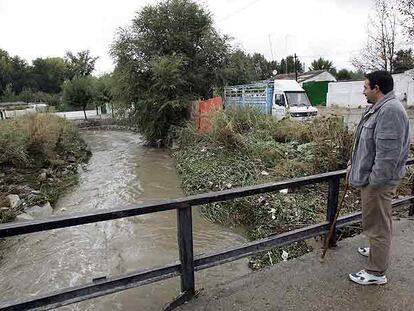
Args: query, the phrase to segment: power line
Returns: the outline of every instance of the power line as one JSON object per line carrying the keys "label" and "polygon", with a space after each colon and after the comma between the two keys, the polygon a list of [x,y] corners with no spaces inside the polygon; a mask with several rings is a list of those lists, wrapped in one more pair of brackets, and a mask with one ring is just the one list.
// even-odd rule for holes
{"label": "power line", "polygon": [[344,55],[356,53],[361,51],[359,50],[350,50],[348,51],[344,51],[339,53],[323,54],[305,55],[297,55],[298,57],[305,58],[311,58],[326,57],[330,57],[340,55]]}
{"label": "power line", "polygon": [[268,36],[270,48],[271,55],[271,59],[273,62],[274,58],[272,44],[271,38],[271,34],[268,35]]}
{"label": "power line", "polygon": [[252,1],[243,7],[240,8],[232,12],[224,17],[218,20],[220,21],[220,22],[228,19],[238,14],[247,9],[256,3],[261,1],[263,0],[254,0]]}

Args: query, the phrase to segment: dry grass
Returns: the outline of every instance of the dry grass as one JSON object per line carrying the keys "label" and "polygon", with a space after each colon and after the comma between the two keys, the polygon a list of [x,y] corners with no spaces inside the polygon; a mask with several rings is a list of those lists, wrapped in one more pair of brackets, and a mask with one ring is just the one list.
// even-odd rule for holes
{"label": "dry grass", "polygon": [[[88,160],[90,155],[86,145],[81,138],[77,128],[68,121],[49,114],[34,114],[27,116],[4,120],[0,120],[0,223],[12,221],[19,211],[10,209],[6,198],[7,194],[17,194],[24,203],[30,206],[48,201],[53,205],[61,193],[77,182],[77,168],[78,164]],[[45,174],[46,177],[40,178],[40,174]]]}
{"label": "dry grass", "polygon": [[63,149],[74,153],[76,149],[74,142],[79,139],[79,135],[73,125],[68,121],[49,114],[34,114],[0,122],[0,165],[10,165],[18,167],[25,167],[33,165],[42,165],[46,162],[49,163],[56,160],[58,153]]}
{"label": "dry grass", "polygon": [[[271,117],[250,109],[227,110],[216,113],[213,125],[213,131],[209,134],[199,134],[192,127],[182,131],[181,148],[175,152],[178,169],[182,177],[182,185],[187,194],[221,190],[242,186],[247,186],[324,172],[344,168],[349,158],[349,151],[353,137],[338,117],[319,118],[309,122],[300,122],[290,119],[278,121]],[[325,219],[327,188],[326,184],[318,184],[309,189],[304,187],[286,195],[278,193],[257,195],[203,206],[202,214],[213,221],[227,225],[240,225],[246,228],[249,239],[259,239],[271,234],[287,231],[297,227],[313,224]],[[282,247],[266,253],[255,256],[252,260],[252,267],[260,267],[272,258],[273,264],[281,259]],[[307,252],[311,249],[304,242],[284,248],[294,257]],[[357,207],[352,206],[353,211]]]}

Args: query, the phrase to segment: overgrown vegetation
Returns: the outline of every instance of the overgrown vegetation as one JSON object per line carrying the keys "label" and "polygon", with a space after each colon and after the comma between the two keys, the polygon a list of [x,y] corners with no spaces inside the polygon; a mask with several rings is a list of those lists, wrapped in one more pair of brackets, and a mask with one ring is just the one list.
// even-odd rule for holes
{"label": "overgrown vegetation", "polygon": [[[80,136],[77,128],[68,121],[48,114],[35,114],[17,118],[0,121],[0,221],[9,221],[26,206],[49,202],[53,204],[61,193],[69,186],[76,183],[76,173],[79,164],[88,160],[90,153]],[[6,199],[7,194],[17,194],[22,199],[22,203],[17,210],[11,210]]]}
{"label": "overgrown vegetation", "polygon": [[[261,53],[248,54],[239,49],[231,48],[231,39],[216,30],[210,13],[206,8],[191,0],[171,0],[145,6],[136,14],[130,26],[120,30],[112,47],[111,52],[116,64],[114,72],[114,95],[117,109],[139,128],[149,143],[167,143],[174,128],[187,120],[187,109],[193,100],[210,98],[214,92],[219,94],[223,86],[248,83],[271,78],[275,69],[279,73],[304,72],[301,60],[291,55],[279,61],[268,61]],[[332,63],[327,60],[319,59],[323,63],[330,63],[330,69],[334,69]],[[315,62],[314,69],[326,68],[319,66]]]}
{"label": "overgrown vegetation", "polygon": [[[352,135],[345,126],[342,119],[334,116],[315,119],[311,122],[300,122],[289,119],[278,121],[271,117],[249,108],[220,111],[215,116],[211,133],[199,134],[191,124],[179,131],[180,147],[174,154],[179,172],[182,177],[182,185],[187,194],[223,190],[241,186],[247,186],[341,169],[346,167],[352,142]],[[324,221],[326,216],[327,193],[328,185],[323,183],[294,190],[290,189],[288,193],[269,193],[203,206],[202,212],[209,220],[232,226],[243,226],[247,228],[247,234],[250,239],[258,239],[273,234],[279,233]],[[302,242],[261,254],[251,259],[251,267],[256,268],[282,260],[282,252],[287,251],[290,259],[312,250],[312,243]],[[348,196],[343,214],[359,209],[359,199],[357,191],[353,191]],[[339,234],[350,235],[354,232],[349,229]]]}

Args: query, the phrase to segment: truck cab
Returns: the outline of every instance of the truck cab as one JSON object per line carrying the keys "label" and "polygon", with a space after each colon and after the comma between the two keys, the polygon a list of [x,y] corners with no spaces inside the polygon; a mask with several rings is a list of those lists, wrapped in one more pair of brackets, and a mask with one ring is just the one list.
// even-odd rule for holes
{"label": "truck cab", "polygon": [[300,85],[296,81],[292,80],[274,80],[273,90],[272,112],[272,116],[278,119],[286,117],[291,117],[298,120],[307,120],[317,115],[318,109],[312,106],[308,97],[306,93]]}

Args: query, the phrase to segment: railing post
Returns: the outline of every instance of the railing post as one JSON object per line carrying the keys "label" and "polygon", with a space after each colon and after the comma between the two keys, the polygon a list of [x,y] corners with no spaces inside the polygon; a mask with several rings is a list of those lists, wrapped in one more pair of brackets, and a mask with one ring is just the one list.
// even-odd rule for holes
{"label": "railing post", "polygon": [[[327,215],[326,220],[332,225],[338,206],[339,191],[340,183],[340,178],[336,176],[331,178],[330,178],[328,182],[329,186],[328,194],[327,213]],[[333,247],[336,246],[336,240],[337,238],[336,233],[336,229],[335,227],[331,238],[329,242],[329,246]]]}
{"label": "railing post", "polygon": [[179,249],[179,254],[181,265],[181,292],[186,296],[186,300],[191,299],[195,294],[194,268],[193,251],[193,243],[192,220],[192,210],[191,205],[187,204],[186,203],[185,207],[177,209],[177,237]]}
{"label": "railing post", "polygon": [[[414,204],[410,204],[409,211],[409,216],[414,216]],[[411,186],[411,195],[414,195],[414,178]]]}

